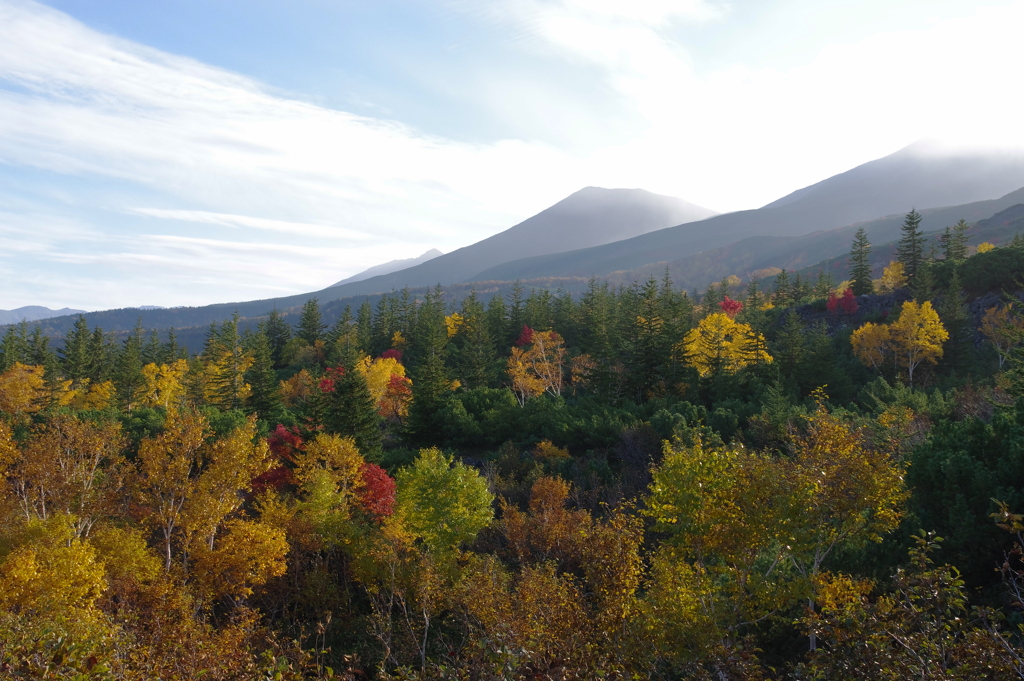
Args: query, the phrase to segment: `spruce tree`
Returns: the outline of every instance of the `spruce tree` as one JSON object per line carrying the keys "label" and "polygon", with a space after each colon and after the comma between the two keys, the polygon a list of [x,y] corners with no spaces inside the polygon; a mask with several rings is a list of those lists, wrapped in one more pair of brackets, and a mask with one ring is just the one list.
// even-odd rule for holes
{"label": "spruce tree", "polygon": [[776,307],[785,308],[792,304],[793,298],[790,280],[786,269],[782,269],[782,271],[776,276],[774,286],[774,295],[773,302]]}
{"label": "spruce tree", "polygon": [[913,289],[925,263],[924,248],[925,239],[920,227],[922,216],[913,208],[906,216],[900,231],[901,236],[897,248],[897,260],[904,265],[904,273],[908,285]]}
{"label": "spruce tree", "polygon": [[369,300],[364,300],[357,312],[356,326],[358,345],[359,349],[365,353],[369,353],[371,349],[373,337],[372,330],[373,311]]}
{"label": "spruce tree", "polygon": [[972,331],[969,312],[958,271],[954,269],[949,284],[938,310],[940,318],[949,335],[945,343],[943,362],[950,371],[960,374],[969,368],[973,349],[971,339]]}
{"label": "spruce tree", "polygon": [[245,374],[245,381],[249,384],[251,392],[247,400],[248,407],[256,412],[261,419],[269,419],[281,409],[280,382],[274,367],[272,346],[265,330],[261,329],[256,334],[246,334],[243,338],[243,345],[247,353],[253,357],[253,363]]}
{"label": "spruce tree", "polygon": [[471,291],[469,296],[463,300],[459,313],[463,319],[462,329],[450,340],[459,378],[467,388],[484,387],[489,385],[497,372],[498,357],[485,318],[485,310],[476,295],[475,291]]}
{"label": "spruce tree", "polygon": [[273,362],[275,368],[284,368],[284,350],[292,335],[291,327],[283,318],[274,307],[268,315],[267,319],[264,326],[264,332],[266,335],[271,349]]}
{"label": "spruce tree", "polygon": [[364,376],[357,368],[359,354],[353,347],[344,353],[340,369],[340,375],[332,375],[333,389],[325,395],[324,427],[329,431],[340,435],[353,437],[361,454],[371,461],[380,461],[382,451],[381,418],[378,413],[377,406],[370,393]]}
{"label": "spruce tree", "polygon": [[436,444],[441,430],[441,411],[446,404],[451,392],[451,384],[446,365],[448,339],[444,316],[444,305],[439,287],[428,292],[418,311],[417,325],[410,350],[412,389],[413,397],[406,426],[410,438],[421,444]]}
{"label": "spruce tree", "polygon": [[90,344],[91,334],[85,316],[79,315],[72,328],[65,337],[63,345],[60,351],[62,368],[64,376],[79,385],[84,379],[88,379],[92,372],[90,352]]}
{"label": "spruce tree", "polygon": [[850,273],[851,288],[855,296],[868,295],[875,293],[871,275],[870,257],[871,245],[867,237],[866,232],[862,226],[857,231],[851,248],[850,259],[851,266]]}
{"label": "spruce tree", "polygon": [[304,305],[301,313],[297,331],[297,336],[304,340],[308,345],[315,345],[316,341],[321,340],[326,327],[322,320],[317,298],[310,298]]}
{"label": "spruce tree", "polygon": [[28,360],[28,329],[27,322],[21,321],[15,326],[9,326],[0,343],[0,372],[5,372],[17,363],[25,364]]}
{"label": "spruce tree", "polygon": [[142,356],[143,346],[141,318],[133,330],[124,341],[115,359],[115,365],[113,378],[118,398],[126,411],[130,413],[139,400],[146,381],[142,369],[144,365]]}
{"label": "spruce tree", "polygon": [[960,219],[954,226],[946,228],[940,238],[940,244],[942,247],[944,258],[951,261],[955,262],[964,261],[967,257],[967,245],[968,237],[966,233],[970,226],[964,219]]}

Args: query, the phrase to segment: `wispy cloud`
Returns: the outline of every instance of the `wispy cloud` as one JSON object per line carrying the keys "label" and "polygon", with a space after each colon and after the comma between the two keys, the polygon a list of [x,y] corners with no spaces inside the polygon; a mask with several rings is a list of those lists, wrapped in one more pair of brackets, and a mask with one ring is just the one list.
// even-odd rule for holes
{"label": "wispy cloud", "polygon": [[[432,246],[449,251],[507,227],[585,185],[640,186],[720,209],[749,208],[926,136],[1021,138],[1016,109],[998,104],[1018,77],[1018,27],[1024,24],[1024,1],[978,8],[956,18],[833,45],[788,69],[738,62],[710,72],[697,68],[680,29],[713,31],[736,18],[742,7],[711,0],[498,0],[486,3],[450,0],[449,5],[504,36],[535,65],[572,63],[600,79],[598,94],[580,95],[571,82],[539,85],[529,71],[480,75],[479,86],[459,95],[479,99],[486,115],[554,130],[542,143],[535,134],[473,143],[437,136],[394,121],[319,106],[242,75],[99,32],[47,6],[28,0],[0,0],[0,172],[23,170],[37,179],[18,190],[0,188],[0,308],[32,303],[81,307],[194,304],[316,289],[379,262],[418,255]],[[442,74],[431,74],[436,87],[452,87]]]}

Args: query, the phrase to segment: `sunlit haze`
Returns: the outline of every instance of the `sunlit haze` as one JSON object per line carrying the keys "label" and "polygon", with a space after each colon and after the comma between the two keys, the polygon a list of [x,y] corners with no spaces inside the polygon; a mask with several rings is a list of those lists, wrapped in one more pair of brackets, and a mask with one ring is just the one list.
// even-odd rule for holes
{"label": "sunlit haze", "polygon": [[511,226],[584,186],[639,187],[721,211],[759,207],[792,191],[925,138],[955,148],[1024,146],[1016,97],[1024,2],[740,0],[491,0],[327,1],[139,0],[0,0],[0,309],[31,305],[95,309],[144,305],[192,305],[270,297],[316,290],[379,263],[467,245]]}

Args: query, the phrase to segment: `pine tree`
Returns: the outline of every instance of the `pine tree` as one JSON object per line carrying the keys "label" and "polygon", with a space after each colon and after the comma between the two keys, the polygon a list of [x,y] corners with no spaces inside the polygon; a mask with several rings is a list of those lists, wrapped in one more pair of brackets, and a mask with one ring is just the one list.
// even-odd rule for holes
{"label": "pine tree", "polygon": [[913,289],[925,263],[924,248],[925,239],[920,227],[922,216],[913,208],[906,216],[900,231],[901,235],[897,248],[897,261],[903,264],[907,284]]}
{"label": "pine tree", "polygon": [[297,336],[302,339],[309,345],[315,345],[317,340],[321,340],[326,327],[322,320],[317,298],[312,298],[307,300],[303,307],[300,318],[297,331]]}
{"label": "pine tree", "polygon": [[373,329],[372,324],[373,314],[372,307],[368,300],[364,300],[357,312],[356,326],[358,345],[359,349],[365,353],[369,353],[372,345],[373,335],[372,333]]}
{"label": "pine tree", "polygon": [[851,283],[851,288],[855,296],[874,294],[874,288],[871,275],[870,257],[871,245],[866,235],[866,231],[862,227],[857,230],[851,249],[850,258],[851,267],[849,275]]}

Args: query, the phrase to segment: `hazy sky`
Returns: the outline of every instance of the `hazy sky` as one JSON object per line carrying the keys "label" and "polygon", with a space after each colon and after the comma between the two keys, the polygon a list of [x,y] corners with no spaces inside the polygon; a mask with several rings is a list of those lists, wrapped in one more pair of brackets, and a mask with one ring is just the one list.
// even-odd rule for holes
{"label": "hazy sky", "polygon": [[416,256],[432,247],[448,252],[508,227],[584,186],[641,187],[723,211],[754,207],[927,136],[961,141],[1020,140],[1018,94],[1024,2],[917,0],[737,0],[125,0],[0,0],[0,309],[30,304],[91,309],[151,304],[190,305],[261,298],[316,290],[382,261]]}

